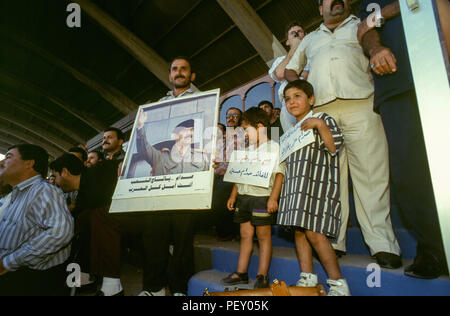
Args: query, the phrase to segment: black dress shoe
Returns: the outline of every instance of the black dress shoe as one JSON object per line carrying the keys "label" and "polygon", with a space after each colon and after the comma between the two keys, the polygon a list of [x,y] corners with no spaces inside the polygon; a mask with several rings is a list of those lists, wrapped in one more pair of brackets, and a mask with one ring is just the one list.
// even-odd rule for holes
{"label": "black dress shoe", "polygon": [[[105,293],[102,291],[100,290],[96,292],[95,296],[105,296]],[[115,297],[124,296],[124,290],[122,290],[122,291],[114,295],[111,296]]]}
{"label": "black dress shoe", "polygon": [[402,261],[400,256],[390,253],[384,252],[380,252],[374,255],[375,259],[376,257],[377,262],[380,266],[380,267],[388,269],[397,269],[401,267],[402,267]]}
{"label": "black dress shoe", "polygon": [[433,260],[416,260],[413,264],[405,269],[404,274],[409,277],[417,278],[422,279],[435,279],[445,274],[445,269],[443,269],[439,263]]}
{"label": "black dress shoe", "polygon": [[76,291],[77,294],[92,294],[97,292],[99,285],[99,283],[95,281],[91,283],[83,285],[79,288]]}

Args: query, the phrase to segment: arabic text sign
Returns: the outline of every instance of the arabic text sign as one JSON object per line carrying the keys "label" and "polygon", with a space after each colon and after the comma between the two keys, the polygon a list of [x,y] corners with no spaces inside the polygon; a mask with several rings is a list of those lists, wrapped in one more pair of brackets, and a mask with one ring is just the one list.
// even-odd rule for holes
{"label": "arabic text sign", "polygon": [[281,136],[280,141],[280,162],[285,161],[291,154],[308,145],[315,141],[314,134],[313,130],[309,130],[305,131],[301,130],[301,122],[295,126],[288,130],[285,134]]}
{"label": "arabic text sign", "polygon": [[275,166],[278,161],[277,153],[253,151],[233,151],[228,168],[223,180],[228,182],[253,185],[268,188],[270,184],[270,179]]}

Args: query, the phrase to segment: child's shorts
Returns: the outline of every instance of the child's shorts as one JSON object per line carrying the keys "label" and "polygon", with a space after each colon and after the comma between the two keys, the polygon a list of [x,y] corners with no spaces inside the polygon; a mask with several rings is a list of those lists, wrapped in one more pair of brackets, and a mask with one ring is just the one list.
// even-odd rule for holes
{"label": "child's shorts", "polygon": [[271,214],[267,212],[267,204],[269,197],[259,197],[244,195],[238,195],[235,206],[234,223],[244,223],[250,221],[253,226],[258,226],[271,225],[275,224],[276,218],[276,214]]}

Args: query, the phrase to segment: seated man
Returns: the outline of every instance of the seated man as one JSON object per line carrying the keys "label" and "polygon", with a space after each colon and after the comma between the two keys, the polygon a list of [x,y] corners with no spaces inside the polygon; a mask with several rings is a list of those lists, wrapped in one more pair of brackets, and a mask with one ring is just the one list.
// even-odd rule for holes
{"label": "seated man", "polygon": [[13,188],[10,198],[1,207],[0,220],[0,296],[10,295],[19,296],[52,296],[68,294],[65,287],[65,263],[69,256],[74,227],[72,217],[69,212],[62,193],[60,189],[44,180],[47,175],[48,167],[48,155],[45,150],[35,145],[22,144],[11,147],[4,158],[0,163],[0,179]]}

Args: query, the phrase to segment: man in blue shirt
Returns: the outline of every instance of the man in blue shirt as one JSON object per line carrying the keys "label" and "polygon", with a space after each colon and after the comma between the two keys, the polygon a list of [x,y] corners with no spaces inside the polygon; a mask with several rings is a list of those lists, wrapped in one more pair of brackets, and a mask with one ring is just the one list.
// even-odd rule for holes
{"label": "man in blue shirt", "polygon": [[[389,145],[392,186],[396,201],[406,223],[407,228],[413,231],[418,237],[417,254],[413,265],[405,269],[405,276],[430,279],[437,278],[446,271],[445,257],[429,170],[414,85],[398,0],[364,0],[361,5],[360,16],[362,21],[359,26],[358,37],[366,54],[370,57],[371,67],[374,73],[375,93],[374,110],[381,115]],[[367,10],[369,5],[379,4],[380,14],[371,14]]]}

